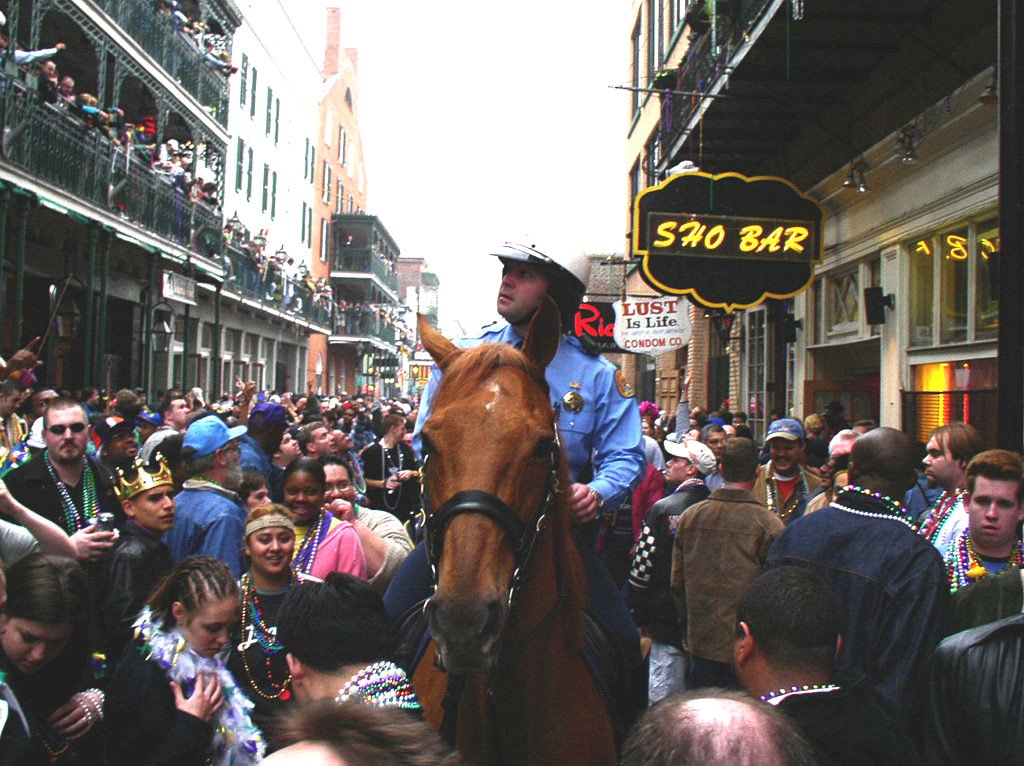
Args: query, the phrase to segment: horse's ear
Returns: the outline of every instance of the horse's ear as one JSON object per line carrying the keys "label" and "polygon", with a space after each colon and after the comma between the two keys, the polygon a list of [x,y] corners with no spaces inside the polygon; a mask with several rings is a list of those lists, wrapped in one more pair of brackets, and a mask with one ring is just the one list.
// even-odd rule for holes
{"label": "horse's ear", "polygon": [[421,313],[417,313],[418,331],[421,342],[435,362],[443,371],[458,349],[450,340],[434,329]]}
{"label": "horse's ear", "polygon": [[561,334],[561,321],[557,306],[550,296],[545,296],[530,322],[522,349],[523,353],[540,369],[544,370],[557,352]]}

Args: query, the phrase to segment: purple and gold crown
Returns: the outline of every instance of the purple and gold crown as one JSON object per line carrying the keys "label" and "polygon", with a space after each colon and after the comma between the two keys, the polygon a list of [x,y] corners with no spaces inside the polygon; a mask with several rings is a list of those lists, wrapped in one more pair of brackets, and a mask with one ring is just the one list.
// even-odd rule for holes
{"label": "purple and gold crown", "polygon": [[144,465],[141,460],[137,460],[131,470],[134,472],[134,477],[131,481],[127,480],[122,469],[118,468],[117,494],[120,500],[128,500],[145,491],[164,485],[173,485],[173,479],[171,471],[160,453],[154,455],[149,466]]}

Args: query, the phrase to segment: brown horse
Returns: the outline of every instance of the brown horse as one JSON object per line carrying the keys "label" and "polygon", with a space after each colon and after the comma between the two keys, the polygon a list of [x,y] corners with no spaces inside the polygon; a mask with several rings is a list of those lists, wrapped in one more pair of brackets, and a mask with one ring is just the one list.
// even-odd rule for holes
{"label": "brown horse", "polygon": [[555,420],[542,372],[559,347],[558,320],[553,304],[544,303],[532,322],[522,351],[496,343],[460,350],[420,318],[420,338],[444,374],[423,433],[425,502],[429,515],[427,543],[437,590],[424,608],[433,639],[412,678],[431,725],[454,734],[456,746],[468,764],[615,764],[615,737],[609,713],[583,659],[585,578],[581,559],[570,534],[571,516],[563,490],[569,487],[566,465],[558,445]]}

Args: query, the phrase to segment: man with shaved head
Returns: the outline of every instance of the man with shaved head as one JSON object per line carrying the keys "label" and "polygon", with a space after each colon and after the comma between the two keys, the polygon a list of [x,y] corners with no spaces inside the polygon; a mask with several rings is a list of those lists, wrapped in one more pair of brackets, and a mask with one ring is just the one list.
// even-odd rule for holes
{"label": "man with shaved head", "polygon": [[915,532],[913,521],[898,501],[915,480],[913,444],[909,436],[892,428],[878,428],[860,437],[853,446],[849,464],[850,485],[838,493],[832,503],[821,510],[793,521],[771,549],[766,568],[789,565],[811,569],[826,581],[839,601],[840,631],[845,639],[836,666],[841,669],[855,668],[865,674],[869,688],[897,715],[907,716],[913,708],[910,692],[923,665],[941,638],[947,610],[948,590],[942,558],[934,548]]}

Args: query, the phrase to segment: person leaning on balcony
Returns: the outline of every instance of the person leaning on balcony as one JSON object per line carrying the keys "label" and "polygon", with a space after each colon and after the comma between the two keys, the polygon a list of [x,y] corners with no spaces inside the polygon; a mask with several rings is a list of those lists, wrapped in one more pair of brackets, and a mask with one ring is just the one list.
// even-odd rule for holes
{"label": "person leaning on balcony", "polygon": [[[16,64],[20,66],[26,66],[41,60],[47,59],[66,49],[66,45],[62,42],[57,42],[53,48],[45,48],[32,51],[26,51],[16,47],[13,53],[13,58]],[[6,34],[0,32],[0,54],[8,52],[10,44],[9,39]]]}

